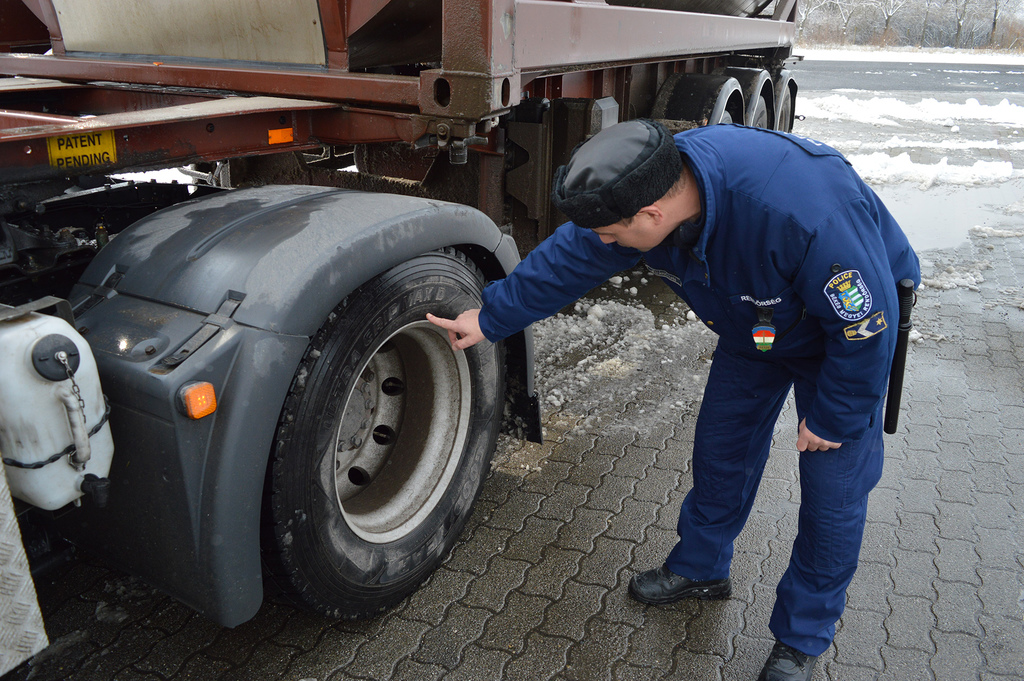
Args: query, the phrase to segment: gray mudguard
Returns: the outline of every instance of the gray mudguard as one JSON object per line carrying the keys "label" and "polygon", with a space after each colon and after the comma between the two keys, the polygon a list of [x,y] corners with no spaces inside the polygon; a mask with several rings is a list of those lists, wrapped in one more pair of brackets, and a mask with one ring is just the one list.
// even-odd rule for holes
{"label": "gray mudguard", "polygon": [[116,291],[210,314],[216,312],[230,289],[246,296],[232,317],[236,322],[274,332],[310,336],[317,330],[333,307],[346,295],[370,278],[416,255],[445,246],[474,243],[494,254],[504,236],[484,214],[465,206],[410,197],[305,186],[272,186],[227,192],[181,204],[140,221],[101,251],[83,276],[80,283],[98,287],[115,271],[122,273]]}
{"label": "gray mudguard", "polygon": [[[488,260],[480,265],[491,278],[507,275],[519,260],[516,248],[482,213],[465,206],[406,197],[302,186],[278,186],[227,192],[177,205],[148,217],[118,235],[94,260],[71,295],[78,321],[97,358],[104,389],[110,401],[115,450],[108,507],[87,505],[64,521],[67,534],[114,564],[142,577],[221,624],[232,627],[254,616],[262,601],[259,526],[265,471],[283,401],[309,340],[337,304],[360,285],[401,262],[444,246],[463,245]],[[218,411],[199,421],[182,415],[177,396],[181,386],[194,381],[210,381],[217,390]],[[525,352],[522,378],[536,408],[532,382],[532,339],[526,334],[510,340]]]}

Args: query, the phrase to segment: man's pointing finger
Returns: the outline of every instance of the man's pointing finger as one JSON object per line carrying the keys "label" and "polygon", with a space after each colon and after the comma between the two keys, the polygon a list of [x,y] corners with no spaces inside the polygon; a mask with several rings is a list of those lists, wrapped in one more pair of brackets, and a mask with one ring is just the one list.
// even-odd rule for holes
{"label": "man's pointing finger", "polygon": [[457,342],[460,338],[459,334],[454,330],[458,323],[455,321],[437,317],[428,312],[426,315],[427,320],[433,324],[447,330],[449,340],[454,350],[462,349],[457,347]]}
{"label": "man's pointing finger", "polygon": [[431,313],[427,313],[426,317],[428,321],[436,325],[446,329],[452,329],[454,322],[451,320],[446,319],[437,317]]}
{"label": "man's pointing finger", "polygon": [[463,312],[454,320],[439,318],[429,313],[426,316],[427,320],[440,327],[448,330],[448,336],[454,351],[463,350],[472,346],[481,341],[485,338],[480,329],[478,319],[480,309],[472,309]]}

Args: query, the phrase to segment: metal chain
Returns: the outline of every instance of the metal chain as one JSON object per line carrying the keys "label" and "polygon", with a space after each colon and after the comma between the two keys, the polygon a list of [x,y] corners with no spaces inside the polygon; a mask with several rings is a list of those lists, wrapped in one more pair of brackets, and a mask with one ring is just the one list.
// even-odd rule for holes
{"label": "metal chain", "polygon": [[78,385],[74,379],[74,373],[69,363],[68,356],[65,351],[61,350],[56,353],[55,357],[64,367],[68,378],[71,382],[72,386],[72,390],[82,411],[83,419],[86,419],[85,404],[81,395],[81,391]]}

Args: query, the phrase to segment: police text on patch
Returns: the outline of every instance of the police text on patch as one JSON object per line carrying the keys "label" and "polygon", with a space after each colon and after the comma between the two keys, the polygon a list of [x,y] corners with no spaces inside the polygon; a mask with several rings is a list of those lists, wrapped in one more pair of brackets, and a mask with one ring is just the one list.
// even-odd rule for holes
{"label": "police text on patch", "polygon": [[858,270],[847,270],[837,274],[828,281],[824,288],[824,292],[833,308],[839,317],[848,321],[859,321],[868,315],[871,309],[872,301],[872,296]]}

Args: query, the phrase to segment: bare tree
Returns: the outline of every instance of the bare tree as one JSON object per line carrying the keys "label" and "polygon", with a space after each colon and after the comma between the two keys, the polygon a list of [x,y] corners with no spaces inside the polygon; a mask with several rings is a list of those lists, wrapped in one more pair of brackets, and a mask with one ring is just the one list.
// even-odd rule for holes
{"label": "bare tree", "polygon": [[[884,22],[884,26],[882,32],[883,39],[887,40],[891,38],[891,28],[893,18],[909,4],[910,0],[870,0],[870,4],[876,7],[882,15]],[[1000,0],[994,0],[996,3]]]}
{"label": "bare tree", "polygon": [[931,11],[933,7],[937,9],[940,5],[940,0],[924,0],[924,17],[922,23],[921,32],[917,47],[923,47],[924,45],[926,34],[928,28]]}
{"label": "bare tree", "polygon": [[817,12],[826,6],[831,5],[834,0],[806,0],[803,2],[798,3],[799,21],[797,31],[799,37],[803,35],[805,26],[809,19]]}
{"label": "bare tree", "polygon": [[992,0],[993,6],[993,11],[991,29],[988,40],[988,43],[991,47],[995,42],[995,37],[1001,1],[999,0]]}
{"label": "bare tree", "polygon": [[996,45],[998,24],[1000,17],[1008,13],[1012,17],[1014,13],[1020,11],[1024,5],[1020,0],[992,0],[992,19],[991,28],[988,40],[990,46]]}
{"label": "bare tree", "polygon": [[994,46],[1012,49],[1024,41],[1024,0],[801,0],[799,5],[798,35],[844,43],[863,43],[881,38],[884,43],[929,46],[973,47]]}
{"label": "bare tree", "polygon": [[949,0],[949,4],[952,8],[953,13],[955,20],[956,31],[953,40],[953,47],[961,47],[961,43],[967,17],[971,4],[971,0]]}
{"label": "bare tree", "polygon": [[843,24],[842,31],[842,43],[846,44],[848,40],[849,25],[853,17],[864,5],[863,0],[832,0],[830,7],[839,14]]}

